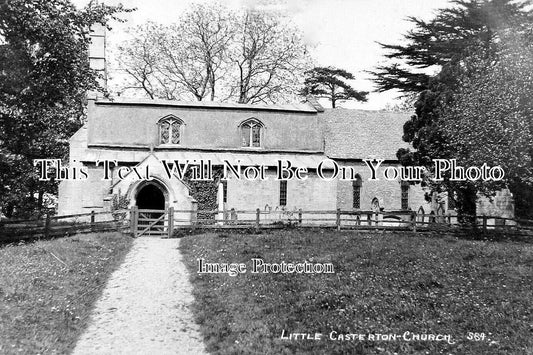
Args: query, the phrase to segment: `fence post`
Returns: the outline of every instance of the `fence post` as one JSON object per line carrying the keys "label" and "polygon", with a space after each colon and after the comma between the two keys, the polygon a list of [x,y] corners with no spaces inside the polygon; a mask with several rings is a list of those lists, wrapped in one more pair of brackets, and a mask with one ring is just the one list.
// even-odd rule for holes
{"label": "fence post", "polygon": [[487,216],[485,215],[482,216],[483,230],[486,231],[487,229]]}
{"label": "fence post", "polygon": [[371,213],[367,213],[367,223],[370,227],[372,224],[372,215]]}
{"label": "fence post", "polygon": [[93,209],[91,212],[90,223],[91,225],[90,226],[91,232],[94,232],[95,222],[95,212]]}
{"label": "fence post", "polygon": [[133,235],[136,239],[137,236],[138,222],[138,207],[136,206],[132,206],[130,213],[130,221],[131,231]]}
{"label": "fence post", "polygon": [[47,211],[46,217],[44,231],[44,235],[46,239],[49,236],[50,232],[50,221],[51,221],[50,217],[50,213],[48,212]]}
{"label": "fence post", "polygon": [[174,224],[174,209],[173,207],[169,207],[168,212],[168,238],[171,238],[173,234]]}
{"label": "fence post", "polygon": [[302,223],[302,209],[299,209],[298,216],[298,222],[300,226]]}
{"label": "fence post", "polygon": [[341,224],[340,226],[341,221],[340,216],[340,208],[338,208],[336,212],[336,222],[337,230],[340,230],[341,228]]}
{"label": "fence post", "polygon": [[256,216],[255,227],[256,231],[258,231],[260,227],[260,210],[258,207],[256,210]]}
{"label": "fence post", "polygon": [[415,211],[413,211],[411,215],[411,219],[412,229],[413,232],[416,232],[416,225],[417,219],[417,215]]}

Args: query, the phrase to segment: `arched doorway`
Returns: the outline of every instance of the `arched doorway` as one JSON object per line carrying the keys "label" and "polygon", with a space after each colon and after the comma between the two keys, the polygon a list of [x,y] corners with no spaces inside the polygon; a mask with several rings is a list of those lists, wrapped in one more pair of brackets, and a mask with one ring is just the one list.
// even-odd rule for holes
{"label": "arched doorway", "polygon": [[153,183],[149,183],[142,187],[138,192],[136,198],[136,204],[139,209],[165,210],[165,195],[159,186]]}
{"label": "arched doorway", "polygon": [[138,191],[136,194],[135,202],[138,209],[138,214],[136,219],[137,227],[136,236],[140,236],[144,235],[151,236],[163,236],[168,235],[166,214],[165,212],[167,196],[166,189],[159,184],[152,181],[138,187]]}

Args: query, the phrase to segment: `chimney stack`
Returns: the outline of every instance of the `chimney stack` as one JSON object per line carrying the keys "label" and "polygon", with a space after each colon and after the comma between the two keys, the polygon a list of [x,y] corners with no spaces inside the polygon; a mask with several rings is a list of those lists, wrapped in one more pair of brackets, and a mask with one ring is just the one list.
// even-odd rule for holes
{"label": "chimney stack", "polygon": [[105,89],[107,89],[107,80],[106,61],[105,57],[106,45],[106,30],[104,26],[97,23],[92,26],[91,31],[91,42],[89,46],[89,56],[90,68],[97,71],[101,78],[99,82],[101,86]]}

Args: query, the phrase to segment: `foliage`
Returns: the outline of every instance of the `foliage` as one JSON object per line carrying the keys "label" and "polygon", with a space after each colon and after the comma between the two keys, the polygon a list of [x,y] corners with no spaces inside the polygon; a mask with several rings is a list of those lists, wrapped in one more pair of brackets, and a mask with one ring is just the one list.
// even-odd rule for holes
{"label": "foliage", "polygon": [[[452,104],[455,94],[461,87],[463,78],[470,76],[476,70],[465,64],[464,59],[476,53],[482,52],[490,56],[498,51],[501,33],[510,27],[518,28],[531,22],[532,14],[527,9],[528,2],[519,2],[507,0],[453,0],[454,7],[440,10],[432,20],[426,21],[410,17],[416,28],[405,35],[406,45],[381,45],[390,52],[386,55],[393,63],[386,66],[380,66],[374,74],[379,92],[393,89],[408,93],[418,93],[418,99],[415,105],[415,114],[404,126],[404,141],[411,143],[414,150],[400,149],[397,154],[401,164],[425,166],[431,171],[433,167],[432,159],[443,158],[457,158],[455,149],[449,144],[440,119],[446,107]],[[475,210],[475,202],[477,194],[477,186],[469,183],[445,184],[430,184],[432,191],[448,190],[456,196],[459,213],[473,214]]]}
{"label": "foliage", "polygon": [[234,13],[219,4],[196,5],[181,16],[177,24],[161,25],[149,22],[131,30],[131,39],[123,43],[119,48],[119,63],[130,76],[131,84],[122,89],[139,89],[150,98],[181,99],[232,101],[241,103],[274,102],[288,97],[295,86],[299,84],[299,76],[308,66],[308,55],[299,32],[270,13],[249,11],[242,13]]}
{"label": "foliage", "polygon": [[[457,153],[460,163],[469,166],[479,166],[486,162],[489,166],[501,165],[506,173],[505,183],[514,194],[517,215],[522,216],[533,217],[533,60],[533,27],[525,32],[514,30],[503,34],[499,43],[500,50],[493,56],[488,56],[483,52],[465,59],[465,65],[479,68],[461,80],[462,86],[454,96],[454,103],[445,108],[442,118],[443,128],[447,140]],[[477,188],[481,191],[495,189],[491,185],[484,183]]]}
{"label": "foliage", "polygon": [[115,211],[123,210],[128,209],[130,203],[130,199],[127,198],[127,195],[122,195],[120,191],[120,189],[118,193],[119,194],[113,194],[111,202],[111,211],[113,215],[113,216],[116,220],[125,218],[127,214],[127,212],[115,213]]}
{"label": "foliage", "polygon": [[43,195],[47,192],[54,193],[58,187],[56,182],[39,182],[33,174],[33,159],[60,158],[67,154],[67,139],[78,129],[83,121],[86,92],[97,88],[97,74],[89,68],[87,51],[90,40],[90,27],[97,23],[105,24],[125,9],[90,3],[84,10],[77,10],[69,0],[42,1],[38,0],[14,0],[0,2],[0,162],[2,168],[0,172],[0,207],[7,216],[17,215],[27,215],[42,208]]}
{"label": "foliage", "polygon": [[[188,187],[191,195],[198,203],[197,207],[198,211],[214,211],[218,210],[218,187],[223,171],[220,167],[213,167],[213,179],[204,181],[196,180],[191,180],[192,171],[188,170],[183,181]],[[198,212],[197,218],[201,220],[214,220],[216,214]]]}
{"label": "foliage", "polygon": [[25,244],[3,246],[0,250],[0,301],[2,305],[0,312],[0,318],[7,321],[0,322],[0,349],[3,354],[63,354],[71,352],[78,338],[87,327],[91,311],[110,275],[121,262],[131,246],[132,239],[118,233],[104,233],[82,235]]}
{"label": "foliage", "polygon": [[416,93],[409,93],[399,98],[399,100],[393,103],[387,103],[383,110],[389,112],[395,112],[410,113],[414,111],[414,105],[417,100],[418,96]]}
{"label": "foliage", "polygon": [[[287,230],[254,235],[229,234],[224,238],[214,233],[184,238],[180,245],[191,276],[196,304],[193,310],[205,339],[207,351],[217,354],[254,353],[363,354],[449,354],[483,354],[520,353],[533,346],[530,330],[533,284],[531,279],[532,265],[531,244],[527,242],[496,242],[463,240],[439,235],[423,236],[401,233],[390,234],[341,232],[326,230]],[[295,274],[251,273],[251,258],[261,258],[267,263],[332,262],[336,274]],[[417,333],[451,334],[454,345],[443,342],[329,340],[331,331],[342,333],[373,334],[402,334],[406,331]],[[211,262],[247,264],[247,272],[233,277],[223,274],[197,274],[197,258]],[[283,330],[290,333],[323,333],[322,340],[279,340]],[[486,339],[478,342],[466,340],[468,332],[484,332]]]}
{"label": "foliage", "polygon": [[335,108],[337,101],[355,100],[362,101],[367,101],[366,96],[368,92],[357,91],[350,86],[345,80],[353,80],[354,78],[353,74],[345,70],[332,67],[316,67],[306,72],[305,86],[301,91],[302,96],[313,95],[319,97],[326,98],[330,100],[333,108]]}

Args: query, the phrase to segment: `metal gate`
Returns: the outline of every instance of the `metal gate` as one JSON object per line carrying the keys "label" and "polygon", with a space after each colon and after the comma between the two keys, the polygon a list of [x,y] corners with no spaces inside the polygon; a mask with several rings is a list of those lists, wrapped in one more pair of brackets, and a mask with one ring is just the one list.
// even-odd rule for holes
{"label": "metal gate", "polygon": [[169,215],[171,214],[164,210],[137,209],[132,209],[134,221],[134,237],[147,236],[152,236],[167,237],[171,236],[172,226],[172,220],[169,224]]}

